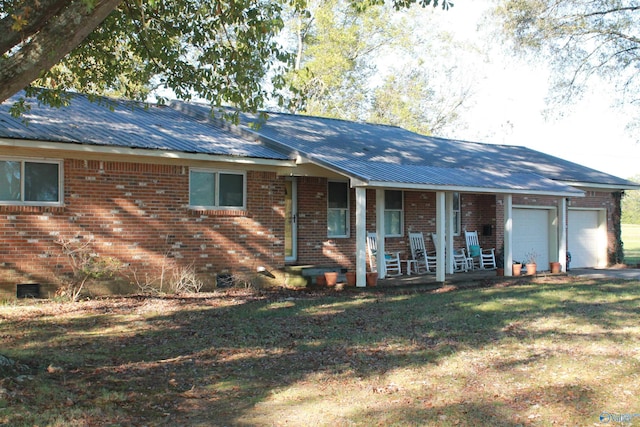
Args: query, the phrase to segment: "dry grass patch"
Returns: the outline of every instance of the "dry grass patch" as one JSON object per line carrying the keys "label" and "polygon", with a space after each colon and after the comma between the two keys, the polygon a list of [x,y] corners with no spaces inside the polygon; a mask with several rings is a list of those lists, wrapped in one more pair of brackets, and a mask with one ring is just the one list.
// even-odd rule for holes
{"label": "dry grass patch", "polygon": [[226,291],[185,298],[115,298],[68,304],[34,301],[0,306],[0,349],[16,364],[0,368],[0,425],[22,426],[163,425],[300,425],[327,426],[358,425],[494,425],[595,425],[601,413],[639,413],[638,398],[640,391],[640,327],[637,323],[640,282],[585,282],[570,277],[508,286],[460,289],[441,292],[430,290],[355,292]]}

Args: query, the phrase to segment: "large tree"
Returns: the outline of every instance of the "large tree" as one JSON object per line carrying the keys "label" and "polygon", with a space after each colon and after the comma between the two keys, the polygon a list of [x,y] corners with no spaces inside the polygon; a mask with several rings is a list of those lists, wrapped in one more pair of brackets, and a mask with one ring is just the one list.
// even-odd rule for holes
{"label": "large tree", "polygon": [[[171,0],[0,0],[0,103],[30,84],[51,87],[54,91],[36,92],[40,100],[53,105],[64,104],[63,91],[70,89],[97,94],[114,91],[123,96],[142,99],[154,88],[166,88],[180,98],[201,97],[215,105],[234,104],[243,109],[255,109],[286,84],[282,77],[289,59],[286,51],[276,41],[275,37],[282,27],[281,10],[285,1],[301,10],[305,0]],[[361,8],[384,0],[353,0]],[[395,7],[404,7],[417,1],[413,0],[392,0]],[[438,4],[438,0],[417,0],[422,6]],[[450,4],[447,0],[439,1],[446,9]]]}
{"label": "large tree", "polygon": [[559,100],[566,101],[583,92],[586,83],[595,75],[610,81],[619,88],[627,101],[637,102],[640,85],[637,70],[640,65],[640,6],[637,2],[628,0],[502,0],[494,13],[502,24],[503,33],[519,48],[526,52],[533,52],[546,61],[551,61],[556,71],[554,93]]}
{"label": "large tree", "polygon": [[389,50],[398,40],[401,35],[401,28],[392,22],[393,11],[386,5],[375,5],[359,11],[347,0],[309,0],[307,13],[297,13],[289,20],[288,29],[293,36],[296,54],[295,68],[288,77],[302,101],[292,107],[297,111],[303,111],[308,114],[352,120],[365,119],[367,114],[368,95],[371,91],[370,79],[376,74],[375,59]]}
{"label": "large tree", "polygon": [[[294,110],[308,114],[396,125],[424,134],[440,131],[458,118],[457,112],[469,94],[469,90],[460,90],[460,77],[455,75],[457,60],[449,55],[455,46],[447,32],[434,22],[426,29],[423,22],[427,19],[423,11],[411,10],[394,11],[387,5],[375,5],[362,10],[355,9],[348,0],[312,0],[306,13],[294,13],[287,23],[290,43],[296,47],[296,68],[288,77],[304,101],[294,105]],[[465,48],[455,45],[456,50]]]}

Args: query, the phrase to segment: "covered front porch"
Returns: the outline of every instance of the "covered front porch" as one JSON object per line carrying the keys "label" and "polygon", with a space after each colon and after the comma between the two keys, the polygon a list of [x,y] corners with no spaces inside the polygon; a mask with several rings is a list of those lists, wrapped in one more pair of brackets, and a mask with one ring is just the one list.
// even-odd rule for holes
{"label": "covered front porch", "polygon": [[[554,182],[532,174],[497,174],[489,175],[471,171],[458,172],[456,176],[438,177],[433,180],[444,183],[431,183],[432,177],[412,176],[413,182],[405,182],[351,179],[351,184],[355,189],[356,287],[366,287],[367,255],[366,233],[374,230],[367,230],[366,221],[367,189],[375,189],[375,231],[377,236],[385,236],[385,189],[393,189],[407,191],[429,190],[435,192],[435,233],[438,237],[434,243],[436,250],[436,273],[426,276],[393,278],[400,283],[415,283],[427,281],[437,283],[453,280],[468,280],[475,275],[480,281],[482,277],[495,276],[495,271],[474,270],[467,273],[454,273],[454,258],[448,254],[454,254],[454,223],[454,212],[453,205],[454,193],[492,194],[501,208],[501,219],[496,221],[496,250],[503,252],[505,276],[509,277],[513,275],[512,265],[514,260],[513,249],[513,195],[529,195],[551,197],[557,200],[557,215],[554,226],[556,230],[557,247],[553,257],[562,264],[561,271],[566,271],[567,236],[566,231],[567,197],[581,197],[583,192],[568,186]],[[376,257],[377,262],[376,269],[381,280],[388,280],[384,257]],[[378,238],[377,249],[378,253],[385,253],[385,238]],[[414,172],[429,172],[434,173],[433,168],[414,168]]]}

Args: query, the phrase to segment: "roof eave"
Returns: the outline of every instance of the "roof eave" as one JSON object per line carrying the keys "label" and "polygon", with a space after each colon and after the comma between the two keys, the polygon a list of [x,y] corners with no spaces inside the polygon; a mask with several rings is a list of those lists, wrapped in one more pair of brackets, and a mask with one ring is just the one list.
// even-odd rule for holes
{"label": "roof eave", "polygon": [[352,187],[390,188],[401,189],[435,191],[473,193],[496,194],[514,194],[565,197],[585,197],[584,191],[579,190],[568,190],[564,191],[552,190],[526,189],[500,188],[475,187],[467,186],[442,185],[410,183],[404,183],[380,181],[365,181],[353,178],[352,181]]}
{"label": "roof eave", "polygon": [[65,151],[92,154],[105,154],[178,160],[191,160],[212,161],[239,164],[281,167],[295,167],[295,161],[288,160],[222,155],[201,153],[191,153],[169,150],[106,146],[82,143],[64,143],[48,141],[2,138],[0,138],[0,146],[22,148],[34,148],[46,150]]}
{"label": "roof eave", "polygon": [[640,184],[635,185],[619,184],[603,184],[587,182],[555,181],[561,184],[575,187],[579,188],[599,190],[609,190],[613,191],[630,190],[640,190]]}

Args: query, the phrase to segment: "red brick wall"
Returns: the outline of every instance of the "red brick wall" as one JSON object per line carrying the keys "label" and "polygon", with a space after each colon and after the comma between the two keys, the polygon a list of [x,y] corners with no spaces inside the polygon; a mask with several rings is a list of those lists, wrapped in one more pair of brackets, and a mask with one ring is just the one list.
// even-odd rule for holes
{"label": "red brick wall", "polygon": [[[188,166],[73,160],[64,161],[65,207],[0,207],[0,291],[6,291],[23,282],[56,283],[61,275],[71,270],[56,243],[56,239],[92,238],[94,251],[103,256],[115,257],[140,273],[155,274],[169,258],[182,265],[193,264],[200,273],[222,273],[255,270],[259,264],[273,270],[284,266],[284,179],[271,172],[248,171],[247,176],[247,211],[212,211],[198,212],[188,209]],[[355,190],[350,191],[350,237],[329,239],[327,235],[327,178],[301,177],[298,181],[298,264],[339,265],[348,268],[355,268]],[[461,194],[461,230],[479,230],[482,246],[497,247],[502,242],[504,217],[501,197],[477,194]],[[435,229],[435,192],[404,191],[404,237],[387,238],[386,249],[403,251],[405,258],[409,253],[408,231],[423,231],[428,249],[432,245],[430,235]],[[588,198],[572,198],[570,206],[606,208],[610,250],[615,249],[616,240],[614,227],[616,200],[609,192],[588,193]],[[559,199],[552,197],[515,196],[513,204],[557,206]],[[375,230],[375,190],[367,190],[367,231]],[[455,247],[465,247],[464,236],[455,236]],[[491,236],[483,236],[484,225],[491,225]]]}
{"label": "red brick wall", "polygon": [[184,166],[74,160],[64,161],[65,206],[58,208],[0,206],[0,284],[6,292],[19,282],[57,283],[60,275],[71,271],[56,242],[57,238],[91,240],[94,251],[102,256],[115,257],[140,273],[156,274],[163,263],[171,259],[182,265],[194,265],[199,273],[221,273],[237,271],[254,271],[259,264],[271,268],[284,265],[283,181],[271,172],[247,172],[247,211],[197,211],[188,210],[188,167]]}
{"label": "red brick wall", "polygon": [[[351,269],[355,268],[355,190],[350,190],[350,238],[327,238],[327,180],[322,178],[298,178],[298,263],[305,264],[337,265]],[[423,231],[426,247],[432,249],[431,233],[436,231],[435,215],[436,211],[435,192],[404,191],[404,237],[388,237],[384,243],[387,251],[401,251],[401,257],[411,257],[408,237],[408,232]],[[461,200],[462,230],[479,230],[482,245],[494,247],[496,240],[496,209],[495,196],[485,195],[463,194]],[[374,231],[376,227],[375,211],[376,207],[376,190],[367,190],[367,203],[366,226],[367,231]],[[454,237],[454,246],[462,248],[466,246],[464,234]],[[482,236],[482,226],[486,224],[492,225],[492,236]]]}

